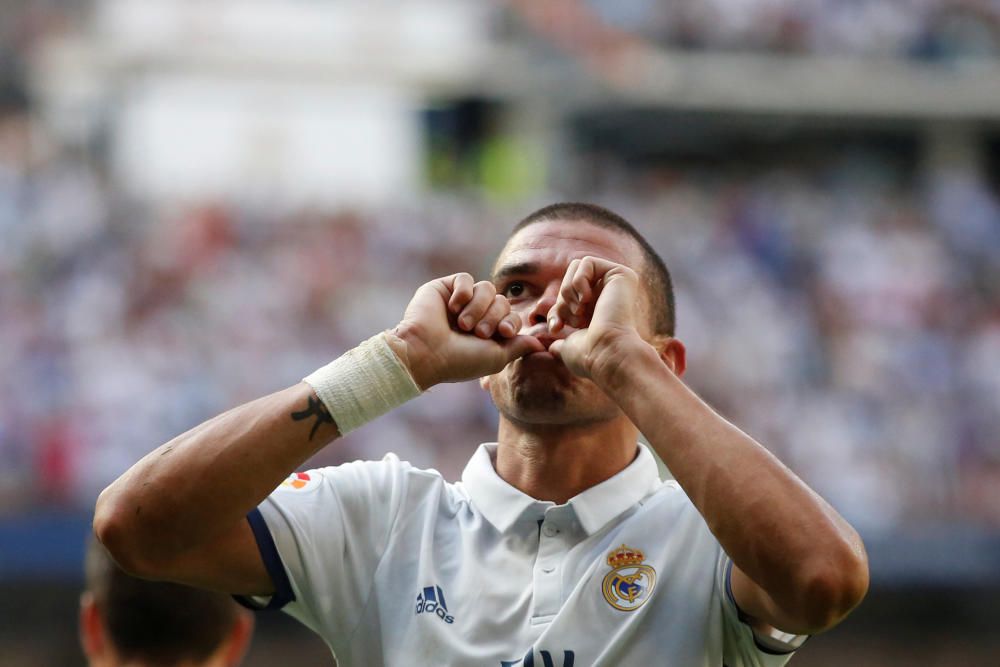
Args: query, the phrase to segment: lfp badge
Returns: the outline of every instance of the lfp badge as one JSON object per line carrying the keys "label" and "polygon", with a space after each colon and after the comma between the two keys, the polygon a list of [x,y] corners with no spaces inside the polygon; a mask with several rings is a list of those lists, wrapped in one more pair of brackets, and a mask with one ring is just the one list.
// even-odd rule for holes
{"label": "lfp badge", "polygon": [[[304,472],[294,472],[280,484],[281,487],[300,490],[310,485],[310,483],[315,481],[315,478],[308,473]],[[312,475],[316,475],[314,471]]]}
{"label": "lfp badge", "polygon": [[607,563],[612,569],[604,578],[602,586],[603,594],[608,603],[615,608],[622,611],[633,611],[641,606],[649,599],[656,582],[656,573],[653,567],[643,563],[645,556],[641,550],[623,544],[608,554]]}

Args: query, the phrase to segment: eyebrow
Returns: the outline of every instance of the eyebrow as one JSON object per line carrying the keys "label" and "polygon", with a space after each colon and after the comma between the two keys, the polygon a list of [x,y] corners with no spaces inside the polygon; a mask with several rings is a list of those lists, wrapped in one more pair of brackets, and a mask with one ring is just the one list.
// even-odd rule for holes
{"label": "eyebrow", "polygon": [[498,282],[513,275],[528,275],[538,273],[540,269],[538,262],[522,262],[518,263],[505,265],[496,270],[492,277],[492,282]]}

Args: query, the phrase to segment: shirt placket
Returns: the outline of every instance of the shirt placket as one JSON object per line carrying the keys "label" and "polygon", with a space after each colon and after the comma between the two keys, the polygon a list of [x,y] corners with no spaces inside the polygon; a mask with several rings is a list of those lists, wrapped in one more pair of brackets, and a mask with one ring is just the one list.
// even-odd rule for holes
{"label": "shirt placket", "polygon": [[562,603],[562,575],[570,545],[569,532],[573,521],[571,508],[566,507],[552,507],[547,510],[539,523],[539,545],[533,573],[533,606],[532,623],[542,623],[550,621],[558,612]]}

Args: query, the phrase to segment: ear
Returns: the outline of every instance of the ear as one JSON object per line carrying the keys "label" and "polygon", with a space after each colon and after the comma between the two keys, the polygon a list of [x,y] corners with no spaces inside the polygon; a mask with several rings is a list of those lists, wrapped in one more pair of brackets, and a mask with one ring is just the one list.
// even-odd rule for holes
{"label": "ear", "polygon": [[238,612],[232,629],[226,642],[224,652],[224,664],[228,667],[235,667],[241,663],[250,643],[254,627],[254,617],[248,610],[240,608]]}
{"label": "ear", "polygon": [[654,341],[654,345],[661,359],[678,377],[682,377],[686,369],[686,349],[683,343],[678,339],[673,337],[666,336],[659,337]]}
{"label": "ear", "polygon": [[92,593],[84,592],[80,598],[79,621],[79,633],[81,645],[84,653],[90,663],[94,664],[104,655],[106,648],[104,629],[100,613]]}
{"label": "ear", "polygon": [[490,389],[490,376],[484,376],[479,379],[479,383],[482,389],[488,393],[489,393]]}

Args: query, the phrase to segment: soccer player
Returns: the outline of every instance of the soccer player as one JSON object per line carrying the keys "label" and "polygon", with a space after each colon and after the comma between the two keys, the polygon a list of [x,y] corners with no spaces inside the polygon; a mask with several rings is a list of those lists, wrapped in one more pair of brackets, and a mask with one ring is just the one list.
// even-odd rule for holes
{"label": "soccer player", "polygon": [[90,667],[234,667],[240,663],[252,635],[254,618],[225,595],[176,584],[141,580],[129,576],[116,565],[97,541],[90,541],[85,566],[85,589],[80,602],[80,640]]}
{"label": "soccer player", "polygon": [[[148,455],[101,493],[94,531],[121,564],[132,572],[242,594],[259,607],[283,608],[325,638],[342,665],[417,665],[559,667],[669,665],[781,665],[807,635],[829,629],[862,600],[869,580],[862,541],[847,522],[763,447],[716,413],[679,380],[685,369],[685,347],[675,336],[671,278],[659,256],[630,224],[607,209],[587,204],[556,204],[535,212],[516,227],[496,261],[491,282],[456,273],[419,287],[397,326],[368,340],[292,387],[231,410],[183,434]],[[437,384],[478,378],[501,413],[496,443],[481,445],[455,485],[388,455],[384,460],[289,474],[327,443]],[[641,431],[677,481],[660,482],[652,453],[637,440]]]}

